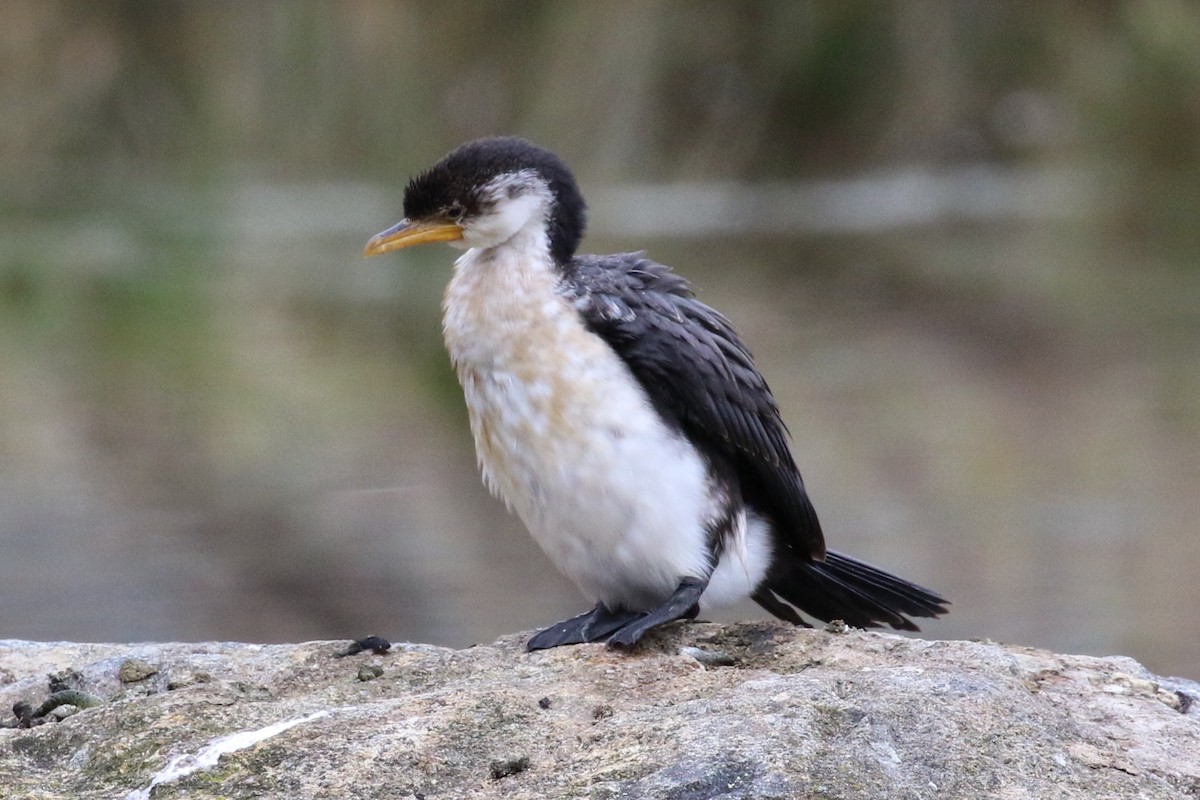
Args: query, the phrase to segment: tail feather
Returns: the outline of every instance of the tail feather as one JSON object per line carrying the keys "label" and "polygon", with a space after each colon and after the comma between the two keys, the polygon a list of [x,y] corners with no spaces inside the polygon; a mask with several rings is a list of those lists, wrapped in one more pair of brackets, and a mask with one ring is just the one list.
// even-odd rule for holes
{"label": "tail feather", "polygon": [[829,554],[825,564],[813,564],[818,567],[829,566],[855,579],[864,585],[868,585],[878,592],[875,596],[880,599],[884,597],[893,598],[902,605],[896,607],[897,610],[917,616],[936,617],[949,611],[943,606],[948,604],[947,600],[931,590],[906,580],[866,563],[835,552]]}
{"label": "tail feather", "polygon": [[[948,612],[949,602],[935,592],[845,555],[830,550],[824,562],[796,559],[777,567],[755,595],[755,600],[776,616],[794,622],[795,613],[781,601],[823,621],[840,619],[855,627],[878,627],[885,624],[899,630],[918,631],[918,627],[909,617],[937,617]],[[785,609],[792,614],[780,613]]]}

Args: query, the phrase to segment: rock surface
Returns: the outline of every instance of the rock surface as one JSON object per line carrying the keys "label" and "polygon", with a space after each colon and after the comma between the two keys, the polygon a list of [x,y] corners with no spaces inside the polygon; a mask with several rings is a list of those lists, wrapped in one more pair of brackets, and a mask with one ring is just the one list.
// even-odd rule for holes
{"label": "rock surface", "polygon": [[526,655],[517,636],[465,650],[399,644],[389,653],[333,657],[346,643],[317,642],[293,645],[199,644],[77,644],[0,641],[0,712],[21,701],[37,709],[54,689],[84,691],[108,702],[28,729],[0,728],[0,798],[496,798],[947,798],[1183,798],[1200,796],[1200,684],[1153,676],[1131,659],[1070,656],[988,643],[927,641],[877,633],[800,630],[776,623],[682,625],[657,633],[635,654],[613,653],[591,644]]}

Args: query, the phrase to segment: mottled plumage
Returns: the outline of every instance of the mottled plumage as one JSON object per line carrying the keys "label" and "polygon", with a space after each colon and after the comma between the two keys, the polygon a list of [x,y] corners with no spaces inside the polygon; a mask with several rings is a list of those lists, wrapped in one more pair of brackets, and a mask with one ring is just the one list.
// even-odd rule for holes
{"label": "mottled plumage", "polygon": [[595,640],[628,647],[654,626],[695,615],[701,608],[750,597],[781,619],[806,625],[798,611],[863,627],[882,624],[916,631],[910,617],[937,617],[947,603],[935,593],[825,547],[822,530],[788,446],[788,434],[769,388],[728,319],[695,298],[687,281],[639,253],[602,256],[574,255],[584,229],[584,204],[570,172],[556,156],[521,139],[497,138],[467,143],[409,182],[404,201],[406,219],[368,242],[368,255],[439,240],[467,250],[457,261],[445,295],[443,327],[446,343],[464,392],[484,482],[517,513],[553,562],[597,605],[593,610],[534,635],[529,650]]}

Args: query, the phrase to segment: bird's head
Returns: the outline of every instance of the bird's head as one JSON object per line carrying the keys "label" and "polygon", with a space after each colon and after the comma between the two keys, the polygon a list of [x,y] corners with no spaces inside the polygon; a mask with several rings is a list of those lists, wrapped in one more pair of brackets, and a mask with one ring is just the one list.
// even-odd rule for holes
{"label": "bird's head", "polygon": [[429,169],[411,179],[404,194],[404,220],[371,238],[364,251],[366,257],[428,242],[447,242],[462,248],[488,248],[500,245],[533,226],[545,232],[548,249],[556,264],[565,264],[573,255],[583,234],[585,205],[571,172],[555,154],[514,136],[478,139],[458,147]]}

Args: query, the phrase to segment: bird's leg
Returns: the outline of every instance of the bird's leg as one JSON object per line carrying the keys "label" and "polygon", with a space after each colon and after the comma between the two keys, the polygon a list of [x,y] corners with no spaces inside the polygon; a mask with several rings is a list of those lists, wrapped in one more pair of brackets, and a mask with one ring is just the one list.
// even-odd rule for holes
{"label": "bird's leg", "polygon": [[601,641],[617,630],[644,616],[644,612],[611,611],[601,603],[589,612],[556,624],[532,636],[527,642],[526,649],[530,652],[565,645]]}
{"label": "bird's leg", "polygon": [[662,606],[628,623],[615,632],[606,644],[610,648],[625,648],[636,644],[647,631],[660,625],[682,619],[693,619],[699,612],[699,600],[708,585],[708,578],[685,577],[681,580],[676,590]]}

